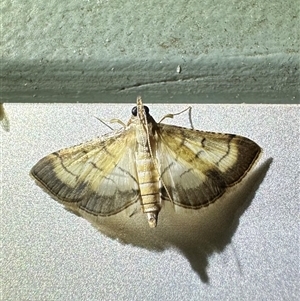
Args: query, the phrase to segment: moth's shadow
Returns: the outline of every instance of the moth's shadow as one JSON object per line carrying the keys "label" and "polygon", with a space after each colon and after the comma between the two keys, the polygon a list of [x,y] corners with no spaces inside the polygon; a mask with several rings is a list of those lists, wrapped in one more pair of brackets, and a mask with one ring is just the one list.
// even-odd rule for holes
{"label": "moth's shadow", "polygon": [[250,175],[235,191],[224,199],[220,199],[220,201],[213,205],[207,213],[206,220],[204,225],[199,225],[195,227],[197,234],[189,240],[184,240],[176,242],[174,240],[174,244],[184,254],[189,261],[193,269],[196,271],[203,282],[209,282],[208,276],[206,270],[208,262],[208,257],[215,252],[222,252],[230,242],[239,224],[239,219],[250,205],[255,195],[255,193],[262,182],[273,160],[270,158]]}
{"label": "moth's shadow", "polygon": [[208,262],[208,257],[215,252],[221,252],[230,242],[236,230],[239,223],[239,218],[251,203],[256,191],[263,180],[273,160],[269,158],[265,163],[255,170],[233,191],[229,194],[206,208],[195,210],[174,209],[170,203],[166,203],[159,215],[158,226],[153,229],[149,227],[145,215],[139,212],[135,214],[130,218],[128,216],[130,210],[108,218],[99,218],[83,213],[80,214],[92,223],[95,227],[108,236],[123,243],[145,248],[152,251],[161,251],[174,247],[180,250],[183,255],[188,259],[192,267],[197,273],[203,282],[209,282],[206,270]]}

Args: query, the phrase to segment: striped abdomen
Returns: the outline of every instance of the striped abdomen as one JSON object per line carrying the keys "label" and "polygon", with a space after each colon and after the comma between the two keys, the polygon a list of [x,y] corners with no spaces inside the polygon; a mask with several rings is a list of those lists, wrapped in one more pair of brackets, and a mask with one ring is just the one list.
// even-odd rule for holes
{"label": "striped abdomen", "polygon": [[[160,204],[159,181],[159,175],[156,167],[154,162],[155,158],[152,158],[151,155],[146,135],[142,135],[141,132],[138,132],[137,139],[138,146],[137,153],[137,160],[136,164],[141,197],[141,206],[144,213],[147,213],[148,222],[151,227],[156,227],[158,213],[160,210]],[[152,154],[154,153],[154,149],[151,147]],[[151,137],[154,141],[153,136],[148,138],[150,141]]]}

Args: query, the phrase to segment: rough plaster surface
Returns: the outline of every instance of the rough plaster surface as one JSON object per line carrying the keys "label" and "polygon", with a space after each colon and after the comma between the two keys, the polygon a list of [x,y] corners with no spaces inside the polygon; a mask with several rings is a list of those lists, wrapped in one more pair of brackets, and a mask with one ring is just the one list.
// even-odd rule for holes
{"label": "rough plaster surface", "polygon": [[[203,102],[296,102],[298,98],[297,84],[299,83],[299,1],[228,1],[152,1],[88,1],[76,0],[69,2],[54,0],[44,2],[40,1],[3,0],[1,4],[1,51],[2,101],[130,101],[132,95],[143,94],[152,97],[151,101],[162,101],[157,96],[162,96],[165,100]],[[182,72],[176,71],[179,64]]]}

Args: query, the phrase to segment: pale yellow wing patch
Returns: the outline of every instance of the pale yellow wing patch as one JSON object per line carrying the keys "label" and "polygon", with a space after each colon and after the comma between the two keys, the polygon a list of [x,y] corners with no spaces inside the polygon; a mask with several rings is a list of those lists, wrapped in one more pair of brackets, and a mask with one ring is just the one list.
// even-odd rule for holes
{"label": "pale yellow wing patch", "polygon": [[135,165],[135,146],[136,142],[135,131],[130,128],[127,130],[122,130],[73,147],[64,149],[49,155],[39,161],[31,170],[31,174],[42,188],[54,198],[68,207],[79,208],[84,210],[94,215],[107,216],[118,213],[139,200],[140,196]]}
{"label": "pale yellow wing patch", "polygon": [[240,181],[246,175],[258,158],[261,152],[261,148],[254,142],[247,138],[235,135],[205,132],[168,125],[162,124],[158,124],[158,144],[157,149],[159,166],[162,180],[166,187],[161,188],[162,198],[169,199],[177,205],[188,208],[198,209],[215,201],[223,195],[227,189]]}

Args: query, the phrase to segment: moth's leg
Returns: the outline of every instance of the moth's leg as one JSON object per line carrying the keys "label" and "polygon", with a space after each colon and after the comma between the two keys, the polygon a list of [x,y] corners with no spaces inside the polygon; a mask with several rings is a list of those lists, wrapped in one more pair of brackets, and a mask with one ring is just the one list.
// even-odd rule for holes
{"label": "moth's leg", "polygon": [[124,128],[126,127],[125,123],[118,119],[112,119],[108,121],[103,120],[97,117],[94,117],[97,119],[102,123],[108,127],[112,130],[115,130],[107,124],[107,122],[110,123],[117,123],[121,124]]}
{"label": "moth's leg", "polygon": [[169,118],[174,118],[174,116],[179,115],[187,111],[188,111],[190,124],[192,129],[194,129],[193,122],[192,124],[191,111],[192,107],[190,105],[189,107],[178,113],[170,114],[165,115],[158,123],[161,123],[164,119]]}
{"label": "moth's leg", "polygon": [[113,123],[117,123],[121,124],[125,129],[126,125],[126,124],[120,120],[118,119],[112,119],[108,122]]}

